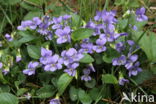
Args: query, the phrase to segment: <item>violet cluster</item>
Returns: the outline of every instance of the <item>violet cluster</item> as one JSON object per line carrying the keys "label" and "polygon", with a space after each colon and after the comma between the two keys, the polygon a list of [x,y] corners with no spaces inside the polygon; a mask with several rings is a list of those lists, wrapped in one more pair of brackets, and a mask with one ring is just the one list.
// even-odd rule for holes
{"label": "violet cluster", "polygon": [[45,37],[46,40],[52,40],[53,36],[53,33],[55,33],[57,37],[57,43],[60,44],[67,42],[70,42],[70,31],[71,31],[68,25],[68,22],[71,17],[70,15],[65,15],[63,16],[50,18],[49,16],[43,16],[42,19],[38,17],[35,17],[31,20],[22,21],[20,27],[19,25],[17,29],[23,31],[28,30],[26,29],[34,30],[40,34]]}
{"label": "violet cluster", "polygon": [[[112,65],[115,66],[123,66],[127,69],[128,73],[128,75],[129,77],[134,76],[135,76],[140,72],[143,70],[140,68],[140,62],[136,60],[138,60],[138,55],[133,53],[134,51],[138,49],[137,45],[136,47],[134,41],[130,40],[127,40],[127,42],[120,42],[116,44],[115,48],[121,55],[120,57],[116,58],[115,57],[112,61]],[[129,50],[129,51],[127,55],[124,54],[124,52],[128,46]],[[120,83],[119,84],[124,81],[126,80],[120,80]]]}

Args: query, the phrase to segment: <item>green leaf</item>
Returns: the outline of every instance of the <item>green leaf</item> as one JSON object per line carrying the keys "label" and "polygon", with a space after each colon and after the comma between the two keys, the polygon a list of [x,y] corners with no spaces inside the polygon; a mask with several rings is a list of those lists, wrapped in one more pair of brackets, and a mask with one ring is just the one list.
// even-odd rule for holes
{"label": "green leaf", "polygon": [[22,0],[0,0],[0,3],[2,3],[6,5],[14,5],[20,2]]}
{"label": "green leaf", "polygon": [[85,82],[85,86],[89,88],[94,88],[96,84],[96,80],[94,79],[90,80],[92,81]]}
{"label": "green leaf", "polygon": [[70,98],[72,101],[76,101],[78,98],[78,89],[76,89],[76,88],[72,86],[69,91]]}
{"label": "green leaf", "polygon": [[9,93],[0,93],[0,104],[18,104],[18,102],[19,102],[17,97]]}
{"label": "green leaf", "polygon": [[115,50],[111,48],[107,48],[107,49],[102,58],[104,62],[108,63],[112,63],[112,59],[113,59],[119,56],[120,54]]}
{"label": "green leaf", "polygon": [[30,45],[26,47],[28,48],[27,49],[29,56],[35,59],[39,59],[40,57],[40,47],[38,46]]}
{"label": "green leaf", "polygon": [[125,29],[128,24],[128,19],[122,19],[120,18],[118,22],[118,24],[120,28],[121,29]]}
{"label": "green leaf", "polygon": [[39,89],[39,91],[38,89],[36,93],[38,98],[47,98],[52,97],[55,93],[56,91],[53,86],[49,85],[45,85],[45,86]]}
{"label": "green leaf", "polygon": [[24,43],[29,42],[35,39],[36,39],[36,37],[32,35],[29,35],[25,36],[19,40],[20,43]]}
{"label": "green leaf", "polygon": [[59,95],[62,95],[65,90],[70,83],[72,81],[73,77],[68,75],[69,74],[66,73],[62,74],[58,80],[57,85]]}
{"label": "green leaf", "polygon": [[20,88],[19,90],[18,88],[17,95],[17,96],[21,96],[22,95],[29,90],[25,88]]}
{"label": "green leaf", "polygon": [[89,93],[89,94],[93,100],[99,99],[97,98],[100,96],[102,96],[102,92],[100,95],[100,89],[96,88],[94,88],[90,90]]}
{"label": "green leaf", "polygon": [[74,27],[78,27],[81,23],[81,19],[79,15],[73,14],[72,15],[72,26]]}
{"label": "green leaf", "polygon": [[41,3],[42,5],[42,0],[24,0],[28,3],[32,3],[35,4],[39,6]]}
{"label": "green leaf", "polygon": [[143,70],[142,72],[137,75],[137,76],[133,78],[137,84],[141,84],[145,81],[148,80],[153,77],[152,71],[151,73],[149,70]]}
{"label": "green leaf", "polygon": [[85,53],[84,56],[80,61],[82,63],[90,63],[94,62],[94,60],[90,55]]}
{"label": "green leaf", "polygon": [[125,0],[115,0],[115,5],[120,6],[118,5],[123,5],[125,2]]}
{"label": "green leaf", "polygon": [[0,85],[0,92],[10,92],[10,87],[7,85]]}
{"label": "green leaf", "polygon": [[92,102],[92,100],[89,94],[87,94],[84,90],[80,89],[79,88],[78,94],[79,100],[80,100],[82,104],[91,104]]}
{"label": "green leaf", "polygon": [[29,14],[28,12],[24,18],[24,20],[30,20],[34,17],[39,17],[43,15],[43,13],[39,11],[30,11]]}
{"label": "green leaf", "polygon": [[7,84],[8,82],[3,76],[2,72],[0,70],[0,82],[4,84]]}
{"label": "green leaf", "polygon": [[118,81],[114,75],[108,74],[104,74],[103,76],[102,74],[102,79],[103,83],[110,84],[117,84],[118,82]]}
{"label": "green leaf", "polygon": [[142,34],[143,34],[143,35],[140,40],[139,43],[140,46],[146,54],[149,60],[149,61],[154,62],[156,62],[156,34],[153,32],[146,32],[144,35],[142,31],[138,32],[135,32],[133,35],[134,40],[138,40]]}
{"label": "green leaf", "polygon": [[92,29],[82,28],[75,30],[72,34],[72,36],[71,34],[72,39],[76,41],[77,40],[82,40],[86,38],[88,38],[92,35],[93,31]]}

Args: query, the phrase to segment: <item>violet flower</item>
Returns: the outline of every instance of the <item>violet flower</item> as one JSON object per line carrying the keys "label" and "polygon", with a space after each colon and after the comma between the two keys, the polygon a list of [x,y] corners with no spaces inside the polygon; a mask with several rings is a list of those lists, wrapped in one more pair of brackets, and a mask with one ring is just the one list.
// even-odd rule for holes
{"label": "violet flower", "polygon": [[81,76],[81,80],[88,81],[92,80],[90,79],[92,78],[88,75],[90,74],[90,69],[85,69],[84,68],[83,73],[85,75]]}
{"label": "violet flower", "polygon": [[97,52],[98,53],[100,53],[106,51],[106,47],[104,46],[106,42],[106,38],[100,38],[96,40],[96,44],[97,45],[93,46],[93,50]]}
{"label": "violet flower", "polygon": [[29,75],[29,76],[35,74],[35,70],[39,65],[39,63],[37,62],[31,62],[28,64],[28,68],[23,70],[23,73]]}
{"label": "violet flower", "polygon": [[136,10],[136,17],[137,21],[142,22],[143,21],[147,21],[148,19],[148,18],[145,14],[144,16],[145,12],[145,8],[143,7],[142,7]]}
{"label": "violet flower", "polygon": [[3,66],[3,63],[1,61],[0,64],[0,70]]}
{"label": "violet flower", "polygon": [[40,62],[45,65],[46,64],[48,64],[49,57],[52,56],[52,51],[50,50],[44,49],[46,48],[41,48],[41,56],[43,57],[40,58]]}
{"label": "violet flower", "polygon": [[6,33],[8,34],[5,34],[5,38],[9,41],[12,41],[13,39],[10,34]]}
{"label": "violet flower", "polygon": [[20,56],[16,56],[16,61],[17,63],[21,61],[22,59],[22,57]]}
{"label": "violet flower", "polygon": [[82,43],[81,45],[81,49],[78,51],[81,53],[93,53],[93,43]]}
{"label": "violet flower", "polygon": [[124,86],[126,84],[124,83],[129,83],[129,80],[124,78],[120,78],[122,79],[119,79],[119,85]]}
{"label": "violet flower", "polygon": [[115,49],[119,52],[123,52],[121,51],[125,50],[125,46],[123,42],[120,42],[115,45]]}
{"label": "violet flower", "polygon": [[113,67],[114,66],[118,66],[127,64],[126,63],[126,56],[124,55],[122,55],[118,58],[116,58],[112,60]]}
{"label": "violet flower", "polygon": [[75,76],[76,74],[76,69],[79,65],[79,63],[72,63],[74,64],[70,64],[66,67],[68,68],[63,71],[67,73],[71,76]]}
{"label": "violet flower", "polygon": [[55,98],[56,99],[51,99],[50,102],[50,104],[61,104],[60,100]]}
{"label": "violet flower", "polygon": [[71,30],[70,27],[66,27],[63,29],[57,29],[55,33],[58,37],[57,39],[57,43],[60,44],[68,42],[72,41],[71,40],[70,34]]}
{"label": "violet flower", "polygon": [[70,49],[66,51],[67,50],[62,51],[61,55],[62,57],[63,62],[67,67],[68,65],[69,64],[76,62],[77,62],[85,56],[81,53],[77,52],[77,50],[73,48],[70,48]]}
{"label": "violet flower", "polygon": [[136,62],[138,58],[138,55],[132,55],[130,56],[129,56],[127,61],[125,65],[126,69],[128,69],[128,70],[132,68],[135,61]]}
{"label": "violet flower", "polygon": [[138,63],[137,61],[129,70],[129,77],[134,76],[135,76],[140,72],[143,70],[139,67],[140,65],[139,61]]}
{"label": "violet flower", "polygon": [[59,56],[55,54],[55,55],[52,56],[48,58],[48,63],[49,64],[45,65],[44,70],[47,71],[52,71],[53,72],[57,70],[58,69],[62,69],[62,64],[61,64],[58,62],[59,58]]}

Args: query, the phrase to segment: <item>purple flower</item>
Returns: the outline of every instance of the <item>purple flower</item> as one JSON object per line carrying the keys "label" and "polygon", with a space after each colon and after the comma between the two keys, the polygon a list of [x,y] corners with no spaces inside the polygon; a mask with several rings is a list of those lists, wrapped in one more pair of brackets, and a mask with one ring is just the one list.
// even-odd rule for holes
{"label": "purple flower", "polygon": [[74,64],[70,64],[66,67],[68,68],[63,71],[67,73],[71,76],[75,76],[76,74],[76,69],[79,65],[79,63],[72,63]]}
{"label": "purple flower", "polygon": [[3,66],[3,63],[1,61],[0,64],[0,70]]}
{"label": "purple flower", "polygon": [[63,18],[62,16],[63,20],[67,20],[71,18],[71,15],[66,15],[68,14],[64,15]]}
{"label": "purple flower", "polygon": [[81,53],[93,53],[93,49],[92,46],[93,48],[93,43],[82,43],[81,45],[81,49],[78,51]]}
{"label": "purple flower", "polygon": [[129,70],[129,77],[133,76],[131,75],[135,76],[140,72],[143,70],[139,67],[140,65],[139,61],[138,63],[137,61]]}
{"label": "purple flower", "polygon": [[97,10],[96,15],[94,18],[95,21],[100,21],[101,20],[102,12],[98,11]]}
{"label": "purple flower", "polygon": [[39,65],[39,63],[37,62],[30,62],[28,65],[28,69],[23,70],[23,73],[29,75],[29,76],[35,74],[35,70]]}
{"label": "purple flower", "polygon": [[138,55],[132,55],[128,57],[128,60],[125,65],[126,69],[128,69],[128,70],[133,67],[133,63],[137,61],[138,57]]}
{"label": "purple flower", "polygon": [[95,68],[94,68],[93,64],[89,64],[88,66],[88,70],[89,69],[94,72],[95,72]]}
{"label": "purple flower", "polygon": [[119,52],[123,51],[124,49],[125,51],[125,47],[123,43],[124,42],[120,42],[115,45],[115,49]]}
{"label": "purple flower", "polygon": [[12,36],[7,33],[6,35],[5,33],[5,37],[8,41],[12,41],[14,39],[11,37]]}
{"label": "purple flower", "polygon": [[84,68],[83,73],[85,75],[81,76],[81,80],[88,81],[92,80],[90,79],[92,78],[88,75],[90,74],[90,69],[85,69]]}
{"label": "purple flower", "polygon": [[96,24],[91,20],[87,23],[86,28],[96,29],[94,28],[96,28]]}
{"label": "purple flower", "polygon": [[137,26],[134,25],[132,28],[133,30],[137,31],[138,30]]}
{"label": "purple flower", "polygon": [[148,20],[148,18],[145,14],[144,16],[145,12],[145,8],[143,7],[136,10],[136,17],[137,21],[141,22],[144,21]]}
{"label": "purple flower", "polygon": [[62,16],[58,17],[53,17],[53,23],[56,24],[60,24],[62,21]]}
{"label": "purple flower", "polygon": [[50,102],[50,104],[61,104],[60,100],[58,99],[51,99]]}
{"label": "purple flower", "polygon": [[64,50],[61,54],[63,62],[67,67],[69,63],[70,64],[74,62],[78,62],[79,60],[83,58],[84,55],[83,54],[76,51],[76,49],[72,48],[68,49],[70,50],[65,51]]}
{"label": "purple flower", "polygon": [[108,12],[104,10],[102,12],[102,19],[104,23],[109,24],[113,24],[117,22],[116,18],[115,20],[116,11],[112,11]]}
{"label": "purple flower", "polygon": [[130,40],[127,40],[127,43],[131,46],[133,46],[135,44],[134,41]]}
{"label": "purple flower", "polygon": [[102,53],[100,52],[106,51],[106,47],[104,46],[107,40],[106,41],[106,37],[102,37],[102,35],[100,35],[100,38],[96,40],[96,44],[97,45],[93,46],[93,50],[97,52],[98,53]]}
{"label": "purple flower", "polygon": [[[18,30],[26,30],[26,28],[27,28],[31,25],[32,25],[33,22],[30,20],[25,20],[27,21],[22,21],[20,26],[17,27]],[[36,28],[35,26],[34,28]]]}
{"label": "purple flower", "polygon": [[62,64],[61,64],[58,62],[59,58],[59,56],[58,55],[54,55],[48,58],[48,63],[49,64],[45,65],[44,70],[47,71],[52,71],[53,72],[57,70],[58,69],[62,69]]}
{"label": "purple flower", "polygon": [[120,79],[119,80],[119,85],[123,86],[124,85],[126,84],[124,83],[129,83],[129,80],[125,79],[126,78],[122,78]]}
{"label": "purple flower", "polygon": [[9,73],[9,69],[7,68],[8,69],[3,69],[2,73],[5,75],[7,75]]}
{"label": "purple flower", "polygon": [[51,55],[52,57],[52,51],[50,50],[44,49],[46,48],[41,48],[41,56],[43,57],[40,58],[40,62],[45,65],[46,64],[48,63],[48,60]]}
{"label": "purple flower", "polygon": [[34,24],[39,25],[43,22],[42,21],[39,17],[34,17],[33,20]]}
{"label": "purple flower", "polygon": [[47,35],[49,32],[48,27],[50,26],[46,23],[42,23],[39,25],[39,29],[36,31],[43,35]]}
{"label": "purple flower", "polygon": [[55,33],[58,37],[57,39],[57,43],[60,44],[68,42],[72,41],[71,40],[70,34],[71,30],[70,27],[66,27],[63,29],[57,29]]}
{"label": "purple flower", "polygon": [[16,56],[16,61],[17,63],[21,61],[22,59],[22,57],[20,56]]}
{"label": "purple flower", "polygon": [[114,66],[118,66],[127,64],[126,63],[126,56],[122,55],[118,58],[116,58],[112,60],[113,67]]}

